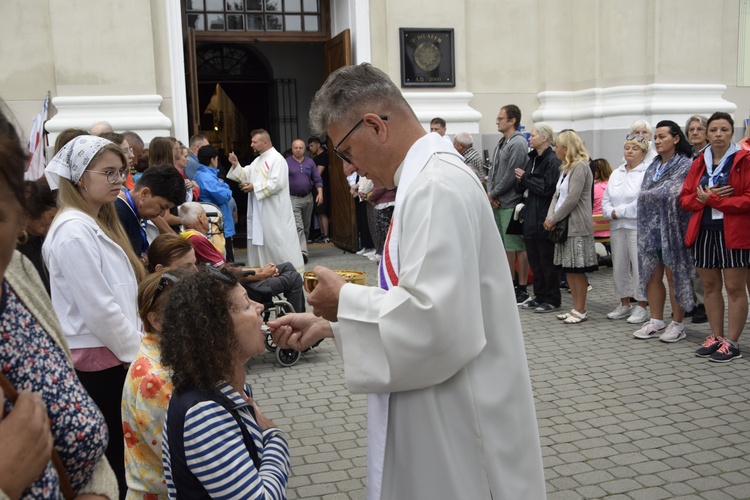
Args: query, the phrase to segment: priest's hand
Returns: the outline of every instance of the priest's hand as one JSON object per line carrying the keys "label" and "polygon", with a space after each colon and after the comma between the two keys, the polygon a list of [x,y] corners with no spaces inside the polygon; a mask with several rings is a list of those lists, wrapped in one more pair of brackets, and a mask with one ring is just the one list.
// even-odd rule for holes
{"label": "priest's hand", "polygon": [[273,341],[279,347],[285,349],[293,349],[297,351],[302,351],[314,345],[323,339],[333,337],[333,333],[329,322],[310,313],[296,313],[282,316],[266,323],[271,330]]}
{"label": "priest's hand", "polygon": [[333,271],[327,268],[320,266],[316,266],[313,270],[317,278],[317,283],[313,291],[308,298],[308,302],[313,308],[313,314],[331,321],[337,321],[338,306],[340,290],[346,282],[343,278]]}
{"label": "priest's hand", "polygon": [[253,183],[249,182],[245,183],[240,184],[240,189],[244,192],[248,193],[253,191],[254,190]]}

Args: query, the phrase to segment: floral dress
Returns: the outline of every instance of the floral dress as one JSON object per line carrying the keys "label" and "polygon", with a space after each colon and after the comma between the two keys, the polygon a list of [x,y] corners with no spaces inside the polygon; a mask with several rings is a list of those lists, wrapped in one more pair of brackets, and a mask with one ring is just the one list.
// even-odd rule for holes
{"label": "floral dress", "polygon": [[122,409],[123,432],[125,440],[125,460],[126,478],[128,486],[127,499],[140,499],[151,500],[167,498],[167,487],[162,467],[161,444],[162,429],[173,387],[169,373],[160,360],[160,347],[158,338],[152,334],[146,334],[142,339],[137,356],[128,371],[123,391]]}
{"label": "floral dress", "polygon": [[[7,282],[3,280],[0,304],[0,366],[3,374],[18,391],[27,390],[40,393],[45,404],[50,420],[55,447],[64,465],[74,491],[78,491],[90,480],[96,464],[103,458],[108,439],[107,429],[103,416],[76,376],[74,370],[62,349],[47,333],[32,315]],[[23,492],[22,498],[40,498],[63,499],[57,472],[50,461],[38,479]],[[6,398],[4,415],[13,410],[13,405]]]}

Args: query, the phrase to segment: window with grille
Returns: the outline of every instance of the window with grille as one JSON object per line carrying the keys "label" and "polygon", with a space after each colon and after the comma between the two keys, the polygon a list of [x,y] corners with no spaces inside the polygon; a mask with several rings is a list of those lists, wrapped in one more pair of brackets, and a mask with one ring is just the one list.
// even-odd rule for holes
{"label": "window with grille", "polygon": [[254,32],[309,32],[313,33],[322,31],[320,0],[185,0],[188,27],[193,28],[197,31],[216,31],[235,32],[239,31]]}

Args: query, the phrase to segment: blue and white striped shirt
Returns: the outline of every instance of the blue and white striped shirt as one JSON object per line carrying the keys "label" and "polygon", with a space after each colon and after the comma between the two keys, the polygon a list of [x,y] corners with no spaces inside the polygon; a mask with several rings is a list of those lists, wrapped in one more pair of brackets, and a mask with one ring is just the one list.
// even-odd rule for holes
{"label": "blue and white striped shirt", "polygon": [[[259,471],[255,467],[244,442],[242,432],[233,415],[217,402],[210,400],[201,401],[189,408],[185,414],[183,433],[185,457],[189,472],[196,477],[212,498],[225,499],[248,499],[281,500],[286,499],[286,489],[290,468],[290,458],[287,444],[279,428],[271,428],[261,431],[250,411],[248,403],[225,381],[217,385],[221,393],[234,403],[255,444],[261,464]],[[169,498],[178,498],[173,478],[168,432],[169,424],[165,421],[162,439],[162,457]],[[246,384],[245,390],[250,395],[250,388]]]}

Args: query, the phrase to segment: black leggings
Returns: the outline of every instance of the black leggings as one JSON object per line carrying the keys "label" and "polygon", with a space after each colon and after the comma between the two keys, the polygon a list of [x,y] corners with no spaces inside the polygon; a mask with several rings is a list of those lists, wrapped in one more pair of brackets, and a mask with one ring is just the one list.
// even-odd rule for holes
{"label": "black leggings", "polygon": [[262,303],[270,302],[274,295],[283,294],[288,302],[293,306],[296,312],[305,312],[305,301],[302,278],[291,263],[286,262],[276,266],[280,274],[277,277],[269,278],[260,281],[247,283],[243,284],[252,300]]}
{"label": "black leggings", "polygon": [[124,441],[121,412],[122,394],[127,372],[124,366],[117,366],[102,371],[86,372],[75,370],[82,384],[99,408],[103,415],[109,431],[109,439],[105,454],[117,478],[121,499],[125,498],[127,491],[127,486],[125,477],[124,454]]}

